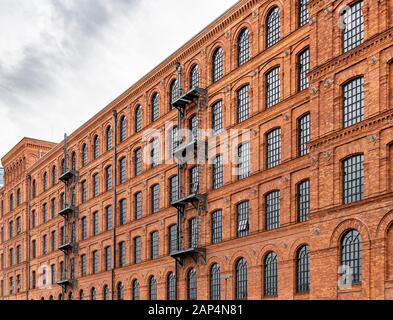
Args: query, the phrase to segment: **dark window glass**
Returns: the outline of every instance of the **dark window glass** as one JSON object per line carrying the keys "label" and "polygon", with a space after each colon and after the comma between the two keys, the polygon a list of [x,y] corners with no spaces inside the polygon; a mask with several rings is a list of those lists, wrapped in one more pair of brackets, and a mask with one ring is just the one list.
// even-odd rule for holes
{"label": "dark window glass", "polygon": [[222,51],[222,48],[217,48],[219,49],[216,49],[213,55],[213,66],[212,70],[213,76],[213,82],[219,81],[223,76],[224,72],[223,49]]}
{"label": "dark window glass", "polygon": [[177,225],[173,225],[169,227],[169,243],[170,253],[174,253],[178,251],[178,250]]}
{"label": "dark window glass", "polygon": [[278,267],[277,256],[273,251],[266,256],[264,264],[264,295],[267,296],[277,296],[278,294]]}
{"label": "dark window glass", "polygon": [[195,194],[199,192],[199,167],[197,166],[195,167],[193,167],[190,171],[190,194]]}
{"label": "dark window glass", "polygon": [[296,270],[297,286],[297,292],[300,293],[304,293],[309,292],[310,286],[310,266],[309,251],[309,247],[307,246],[303,246],[303,247],[299,249],[297,256]]}
{"label": "dark window glass", "polygon": [[97,274],[99,271],[99,255],[98,251],[94,251],[93,254],[93,274]]}
{"label": "dark window glass", "polygon": [[247,299],[248,293],[248,272],[247,261],[244,259],[240,259],[237,264],[236,267],[236,280],[235,278],[236,298],[238,300],[242,300]]}
{"label": "dark window glass", "polygon": [[151,163],[152,167],[154,167],[158,166],[159,162],[159,142],[158,138],[156,138],[152,140],[150,144],[151,158]]}
{"label": "dark window glass", "polygon": [[343,86],[343,123],[345,128],[351,126],[360,122],[364,120],[364,100],[365,96],[364,91],[364,77],[359,77],[349,82]]}
{"label": "dark window glass", "polygon": [[151,277],[149,281],[149,300],[157,300],[157,281],[155,277]]}
{"label": "dark window glass", "polygon": [[266,45],[268,49],[270,47],[277,43],[280,39],[280,10],[277,6],[275,8],[271,10],[267,17],[266,26]]}
{"label": "dark window glass", "polygon": [[134,156],[134,164],[135,176],[138,176],[142,174],[142,150],[143,149],[139,148],[135,151]]}
{"label": "dark window glass", "polygon": [[210,300],[221,300],[221,274],[220,267],[218,264],[214,264],[211,269],[210,274]]}
{"label": "dark window glass", "polygon": [[106,284],[104,287],[103,293],[103,297],[105,301],[110,300],[110,291],[108,286]]}
{"label": "dark window glass", "polygon": [[351,230],[345,234],[341,242],[341,265],[344,266],[349,267],[351,272],[351,278],[349,281],[352,283],[345,283],[347,278],[343,277],[344,281],[344,285],[360,284],[362,280],[362,253],[361,236],[357,230]]}
{"label": "dark window glass", "polygon": [[363,1],[358,1],[343,12],[343,36],[342,34],[343,40],[343,51],[346,52],[358,46],[363,43],[364,37],[364,19],[362,11],[362,7]]}
{"label": "dark window glass", "polygon": [[141,263],[141,251],[142,241],[141,237],[138,237],[134,238],[134,263],[137,264]]}
{"label": "dark window glass", "polygon": [[94,233],[93,231],[94,236],[98,235],[99,233],[99,216],[98,212],[95,212],[93,215],[93,229]]}
{"label": "dark window glass", "polygon": [[87,238],[87,221],[86,217],[84,217],[82,218],[81,227],[81,235],[82,240],[86,240]]}
{"label": "dark window glass", "polygon": [[134,279],[132,287],[133,296],[133,300],[140,300],[140,286],[138,281]]}
{"label": "dark window glass", "polygon": [[159,96],[158,94],[154,94],[152,100],[152,112],[151,119],[153,122],[158,120],[159,116],[160,116],[159,103]]}
{"label": "dark window glass", "polygon": [[246,178],[250,176],[250,147],[249,143],[241,144],[238,148],[238,176],[239,180],[241,180]]}
{"label": "dark window glass", "polygon": [[310,123],[310,114],[308,114],[300,118],[298,122],[299,134],[298,138],[299,142],[298,141],[299,147],[299,156],[304,156],[308,154],[309,154],[308,146],[309,146],[311,140]]}
{"label": "dark window glass", "polygon": [[151,244],[150,242],[151,246],[150,250],[151,255],[151,259],[157,259],[159,256],[159,234],[156,230],[156,232],[151,233],[151,240],[150,238]]}
{"label": "dark window glass", "polygon": [[43,178],[43,191],[45,192],[47,190],[48,184],[48,176],[46,172],[45,171]]}
{"label": "dark window glass", "polygon": [[280,224],[280,191],[275,191],[266,195],[265,203],[266,207],[266,229],[269,230],[279,228]]}
{"label": "dark window glass", "polygon": [[267,134],[267,168],[269,169],[274,167],[280,164],[281,162],[281,129],[279,128],[274,130]]}
{"label": "dark window glass", "polygon": [[199,123],[197,115],[195,115],[190,118],[189,123],[190,132],[191,132],[190,142],[198,140],[199,128]]}
{"label": "dark window glass", "polygon": [[83,181],[81,184],[81,199],[82,203],[85,203],[87,200],[87,185],[86,181]]}
{"label": "dark window glass", "polygon": [[85,167],[87,164],[87,146],[85,143],[82,147],[82,167]]}
{"label": "dark window glass", "polygon": [[248,29],[244,29],[240,34],[238,40],[238,64],[239,66],[247,62],[250,58],[250,46],[249,31]]}
{"label": "dark window glass", "polygon": [[121,268],[125,266],[126,262],[126,243],[124,242],[120,242],[119,245],[119,267]]}
{"label": "dark window glass", "polygon": [[136,107],[135,112],[135,132],[140,132],[142,129],[142,108],[140,105]]}
{"label": "dark window glass", "polygon": [[118,283],[117,288],[117,300],[124,300],[124,287],[122,283],[120,283],[122,282]]}
{"label": "dark window glass", "polygon": [[216,189],[214,190],[221,188],[223,185],[224,174],[223,163],[223,156],[221,155],[219,155],[214,158],[212,172],[213,178],[212,176],[213,189]]}
{"label": "dark window glass", "polygon": [[151,187],[151,209],[153,214],[158,212],[160,208],[160,187],[158,184]]}
{"label": "dark window glass", "polygon": [[173,108],[172,105],[180,96],[178,81],[179,80],[174,80],[171,85],[170,90],[170,94],[171,108]]}
{"label": "dark window glass", "polygon": [[195,269],[191,269],[188,273],[187,278],[187,296],[188,300],[196,300],[197,298],[197,276],[196,271]]}
{"label": "dark window glass", "polygon": [[105,270],[107,271],[111,270],[112,266],[112,248],[110,247],[106,247],[105,250]]}
{"label": "dark window glass", "polygon": [[91,300],[97,300],[97,295],[96,290],[97,289],[93,288],[91,290]]}
{"label": "dark window glass", "polygon": [[307,49],[303,50],[298,56],[298,90],[301,91],[305,89],[309,88],[309,83],[308,76],[307,76],[310,70],[310,51],[308,47]]}
{"label": "dark window glass", "polygon": [[142,218],[142,194],[143,193],[139,192],[134,195],[134,207],[135,211],[134,216],[136,220],[138,220]]}
{"label": "dark window glass", "polygon": [[126,117],[123,116],[120,121],[120,142],[124,142],[127,138],[127,121]]}
{"label": "dark window glass", "polygon": [[113,225],[113,221],[112,206],[107,206],[105,210],[105,217],[106,229],[107,231],[111,229],[112,229]]}
{"label": "dark window glass", "polygon": [[249,118],[250,108],[249,88],[249,84],[241,88],[237,93],[237,119],[238,123],[240,123],[248,119]]}
{"label": "dark window glass", "polygon": [[99,156],[99,140],[98,136],[95,136],[94,139],[93,147],[94,153],[94,159],[97,159]]}
{"label": "dark window glass", "polygon": [[268,108],[272,107],[280,102],[281,91],[280,84],[280,67],[276,67],[266,74],[266,108]]}
{"label": "dark window glass", "polygon": [[364,188],[364,155],[358,155],[347,159],[343,163],[343,203],[347,204],[363,200]]}
{"label": "dark window glass", "polygon": [[308,5],[309,0],[299,0],[298,5],[299,15],[298,20],[299,18],[299,27],[301,27],[305,25],[309,22],[309,14],[307,5]]}
{"label": "dark window glass", "polygon": [[190,76],[190,89],[198,88],[199,86],[199,67],[200,66],[196,65],[191,69]]}
{"label": "dark window glass", "polygon": [[170,273],[168,276],[167,281],[167,299],[170,300],[175,300],[177,299],[176,294],[176,277],[174,273]]}
{"label": "dark window glass", "polygon": [[248,236],[249,230],[249,203],[250,202],[246,201],[237,205],[237,225],[238,227],[237,232],[237,236],[239,237],[243,237]]}
{"label": "dark window glass", "polygon": [[120,184],[122,184],[126,182],[127,178],[127,169],[126,164],[127,166],[127,161],[125,157],[124,157],[120,159],[119,164],[119,180]]}
{"label": "dark window glass", "polygon": [[219,102],[215,103],[212,107],[212,127],[214,134],[218,134],[222,131],[223,127],[222,107],[222,101],[220,100]]}
{"label": "dark window glass", "polygon": [[112,134],[112,128],[110,127],[108,127],[106,131],[106,151],[108,151],[112,149],[112,139],[113,141]]}
{"label": "dark window glass", "polygon": [[112,189],[112,167],[110,166],[105,169],[105,185],[106,191],[108,191]]}
{"label": "dark window glass", "polygon": [[119,203],[119,219],[120,225],[124,225],[126,224],[127,216],[127,201],[125,199],[121,199]]}
{"label": "dark window glass", "polygon": [[189,242],[190,248],[198,248],[199,232],[199,226],[198,219],[196,218],[194,218],[189,221]]}
{"label": "dark window glass", "polygon": [[57,183],[57,170],[56,166],[53,166],[52,171],[52,186],[55,186]]}
{"label": "dark window glass", "polygon": [[99,185],[98,174],[94,174],[93,177],[93,197],[94,197],[98,196],[99,192]]}
{"label": "dark window glass", "polygon": [[222,210],[216,210],[212,215],[211,227],[212,229],[212,242],[213,244],[217,244],[222,242]]}
{"label": "dark window glass", "polygon": [[175,176],[170,179],[170,203],[173,203],[179,199],[178,181],[178,176]]}
{"label": "dark window glass", "polygon": [[308,220],[309,219],[310,205],[310,182],[309,180],[305,180],[298,185],[298,222],[304,222]]}
{"label": "dark window glass", "polygon": [[84,277],[85,277],[87,273],[86,270],[86,255],[82,255],[81,258],[81,276]]}

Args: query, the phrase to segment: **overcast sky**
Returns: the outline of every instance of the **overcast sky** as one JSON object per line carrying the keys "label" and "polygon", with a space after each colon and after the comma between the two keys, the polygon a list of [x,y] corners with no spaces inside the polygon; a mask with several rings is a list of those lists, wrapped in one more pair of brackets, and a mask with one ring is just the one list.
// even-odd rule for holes
{"label": "overcast sky", "polygon": [[57,142],[62,140],[64,132],[71,133],[118,96],[216,18],[237,2],[237,0],[28,0],[0,0],[0,158],[25,136]]}

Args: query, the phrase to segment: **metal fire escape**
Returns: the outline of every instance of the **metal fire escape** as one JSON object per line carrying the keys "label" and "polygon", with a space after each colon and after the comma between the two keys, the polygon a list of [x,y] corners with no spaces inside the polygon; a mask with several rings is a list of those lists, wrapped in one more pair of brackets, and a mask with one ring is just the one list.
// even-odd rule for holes
{"label": "metal fire escape", "polygon": [[[171,253],[171,257],[175,259],[180,266],[184,267],[184,262],[187,257],[193,257],[195,263],[199,263],[199,257],[206,261],[206,251],[201,238],[201,214],[207,210],[207,195],[203,192],[201,175],[202,171],[202,164],[206,161],[207,155],[207,143],[201,139],[200,131],[201,119],[201,112],[203,107],[207,108],[208,103],[207,90],[199,87],[193,88],[188,93],[183,93],[181,82],[181,66],[178,62],[176,66],[178,74],[178,99],[172,102],[172,106],[178,110],[178,133],[182,132],[182,128],[186,128],[187,120],[187,115],[196,105],[196,120],[197,126],[195,130],[189,138],[177,136],[178,140],[173,155],[178,166],[177,197],[172,201],[171,206],[177,209],[177,250]],[[184,226],[186,222],[186,211],[191,205],[197,212],[197,240],[188,242],[184,241]],[[196,169],[196,175],[193,179],[189,179],[190,183],[187,183],[185,177],[190,168]]]}
{"label": "metal fire escape", "polygon": [[59,249],[64,254],[63,267],[61,271],[61,277],[57,284],[61,286],[63,290],[63,300],[68,290],[76,287],[75,270],[75,259],[77,254],[76,231],[77,214],[76,201],[76,187],[78,180],[78,173],[76,170],[76,164],[72,163],[70,164],[67,147],[67,135],[65,135],[64,144],[64,168],[62,168],[62,174],[59,178],[60,181],[64,183],[64,197],[61,204],[61,210],[58,214],[64,218],[63,234],[61,236],[61,241]]}

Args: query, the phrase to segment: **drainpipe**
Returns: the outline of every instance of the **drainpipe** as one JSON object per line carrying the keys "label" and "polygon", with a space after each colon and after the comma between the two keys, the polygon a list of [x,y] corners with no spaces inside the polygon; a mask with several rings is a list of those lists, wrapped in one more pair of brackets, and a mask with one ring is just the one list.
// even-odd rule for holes
{"label": "drainpipe", "polygon": [[116,252],[117,246],[116,232],[117,220],[117,117],[118,115],[116,110],[113,111],[114,131],[113,129],[114,135],[114,139],[113,162],[113,219],[114,223],[113,232],[113,253],[112,274],[112,300],[115,300],[115,273],[117,258]]}

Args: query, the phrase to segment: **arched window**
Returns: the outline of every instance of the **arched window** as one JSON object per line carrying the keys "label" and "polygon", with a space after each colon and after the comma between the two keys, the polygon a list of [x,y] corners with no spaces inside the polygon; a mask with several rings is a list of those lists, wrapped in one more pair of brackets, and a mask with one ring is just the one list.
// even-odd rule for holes
{"label": "arched window", "polygon": [[178,80],[173,80],[170,87],[170,93],[171,109],[173,108],[172,103],[173,103],[179,98],[180,94],[179,85]]}
{"label": "arched window", "polygon": [[151,114],[151,118],[152,122],[153,122],[157,121],[160,115],[159,104],[159,95],[156,93],[155,93],[152,98],[151,107],[152,109]]}
{"label": "arched window", "polygon": [[214,264],[211,269],[210,272],[210,299],[213,300],[221,300],[221,278],[220,267],[218,264]]}
{"label": "arched window", "polygon": [[71,158],[71,170],[76,171],[77,167],[77,163],[76,154],[77,153],[73,152]]}
{"label": "arched window", "polygon": [[240,34],[238,38],[238,65],[240,66],[248,61],[250,57],[250,46],[249,31],[246,27]]}
{"label": "arched window", "polygon": [[56,166],[53,166],[52,169],[52,186],[55,186],[57,183],[57,170]]}
{"label": "arched window", "polygon": [[310,266],[309,251],[309,247],[307,246],[303,246],[298,250],[296,260],[296,276],[297,292],[300,293],[304,293],[309,292],[310,286]]}
{"label": "arched window", "polygon": [[236,266],[236,286],[235,284],[236,290],[236,299],[238,300],[242,300],[247,299],[248,293],[248,278],[247,261],[243,258],[238,261],[238,262]]}
{"label": "arched window", "polygon": [[280,39],[280,8],[276,7],[272,9],[271,10],[268,15],[266,21],[266,47],[268,48],[272,46],[277,43]]}
{"label": "arched window", "polygon": [[157,281],[155,277],[153,275],[149,280],[149,299],[152,300],[157,300]]}
{"label": "arched window", "polygon": [[219,81],[223,76],[224,70],[223,51],[223,49],[221,48],[217,48],[214,52],[212,62],[213,67],[212,68],[212,76],[213,82]]}
{"label": "arched window", "polygon": [[170,273],[168,276],[167,281],[167,299],[170,300],[176,300],[176,277],[174,273]]}
{"label": "arched window", "polygon": [[10,211],[13,211],[14,209],[14,197],[12,193],[9,197],[9,207]]}
{"label": "arched window", "polygon": [[95,288],[93,287],[91,290],[91,300],[96,300],[97,298],[97,293]]}
{"label": "arched window", "polygon": [[71,292],[69,292],[68,297],[69,302],[70,301],[73,300],[73,293]]}
{"label": "arched window", "polygon": [[188,300],[196,300],[197,298],[197,277],[196,270],[194,269],[192,269],[188,272],[187,277],[187,294]]}
{"label": "arched window", "polygon": [[97,135],[96,135],[93,140],[93,147],[94,155],[94,159],[97,159],[99,156],[100,151],[99,148],[99,139]]}
{"label": "arched window", "polygon": [[117,299],[120,300],[124,300],[124,287],[122,283],[123,282],[119,282],[117,286]]}
{"label": "arched window", "polygon": [[16,198],[17,196],[16,203],[18,208],[21,204],[21,190],[19,189],[17,190],[17,194]]}
{"label": "arched window", "polygon": [[134,155],[134,172],[135,176],[138,176],[142,174],[142,150],[143,149],[139,148],[135,150]]}
{"label": "arched window", "polygon": [[84,300],[84,291],[82,290],[80,290],[79,295],[79,300]]}
{"label": "arched window", "polygon": [[108,151],[112,149],[112,128],[109,126],[106,130],[106,151]]}
{"label": "arched window", "polygon": [[82,149],[82,157],[81,161],[82,167],[85,167],[87,164],[87,145],[85,144],[83,144]]}
{"label": "arched window", "polygon": [[358,46],[363,43],[364,39],[364,18],[362,10],[363,3],[364,2],[360,0],[353,4],[349,8],[345,8],[342,13],[343,34],[342,35],[343,47],[343,51],[347,52]]}
{"label": "arched window", "polygon": [[267,296],[277,296],[278,294],[278,267],[277,256],[274,252],[270,252],[266,257],[264,263],[264,295]]}
{"label": "arched window", "polygon": [[32,185],[32,196],[34,199],[37,195],[36,180],[33,180]]}
{"label": "arched window", "polygon": [[[351,275],[351,280],[344,276],[342,277],[343,281],[343,285],[361,284],[362,278],[362,255],[361,236],[359,232],[355,230],[349,230],[344,236],[341,241],[341,265],[345,268],[351,268],[348,270],[342,270],[343,274],[348,274],[349,271]],[[349,281],[350,283],[346,282]]]}
{"label": "arched window", "polygon": [[190,89],[198,88],[199,86],[199,67],[197,64],[193,66],[190,73]]}
{"label": "arched window", "polygon": [[140,300],[140,286],[138,281],[136,280],[134,280],[132,284],[132,290],[133,296],[133,300]]}
{"label": "arched window", "polygon": [[140,132],[142,129],[142,107],[143,106],[139,105],[135,108],[135,132]]}
{"label": "arched window", "polygon": [[125,116],[122,116],[120,120],[120,142],[124,142],[127,138],[127,120]]}

